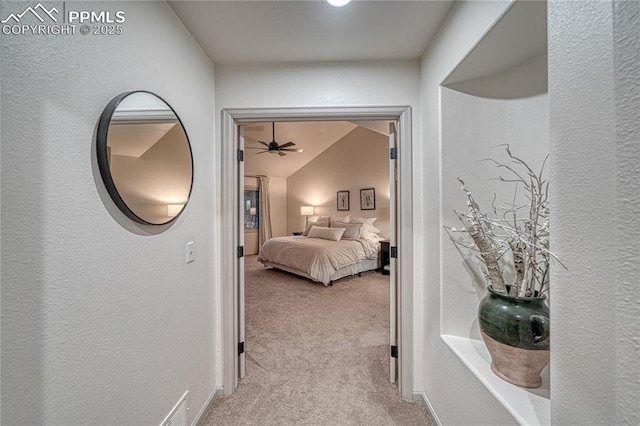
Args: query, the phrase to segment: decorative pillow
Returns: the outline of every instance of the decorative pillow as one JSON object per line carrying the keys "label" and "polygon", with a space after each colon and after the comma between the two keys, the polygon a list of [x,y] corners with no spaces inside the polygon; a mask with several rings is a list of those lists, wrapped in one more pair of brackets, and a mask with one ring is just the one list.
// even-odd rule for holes
{"label": "decorative pillow", "polygon": [[363,223],[362,222],[358,238],[365,239],[374,239],[380,234],[380,230],[374,226],[369,224]]}
{"label": "decorative pillow", "polygon": [[349,215],[342,217],[333,215],[331,219],[332,222],[335,221],[347,223],[349,223],[351,218],[350,215]]}
{"label": "decorative pillow", "polygon": [[318,238],[335,241],[339,241],[342,237],[345,232],[345,228],[330,228],[324,227],[312,226],[308,234],[308,238]]}
{"label": "decorative pillow", "polygon": [[309,217],[310,222],[311,221],[318,222],[329,222],[330,220],[330,216],[313,216]]}
{"label": "decorative pillow", "polygon": [[352,224],[340,221],[332,220],[331,225],[332,228],[341,228],[345,229],[343,236],[343,238],[358,238],[360,233],[360,229],[363,224],[361,223],[356,223]]}
{"label": "decorative pillow", "polygon": [[350,221],[352,223],[356,222],[360,223],[364,223],[368,224],[373,225],[377,218],[373,217],[375,218],[351,218]]}
{"label": "decorative pillow", "polygon": [[325,222],[314,222],[312,221],[308,222],[302,234],[303,236],[307,236],[312,227],[312,226],[325,227],[329,228],[329,224],[328,220]]}

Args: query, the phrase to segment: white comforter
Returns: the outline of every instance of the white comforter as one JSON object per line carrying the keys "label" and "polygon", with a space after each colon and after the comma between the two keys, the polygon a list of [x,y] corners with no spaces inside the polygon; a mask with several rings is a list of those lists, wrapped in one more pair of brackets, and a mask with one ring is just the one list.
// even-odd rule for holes
{"label": "white comforter", "polygon": [[331,281],[334,274],[338,269],[354,264],[367,259],[377,259],[379,243],[375,240],[357,239],[343,239],[339,241],[333,241],[317,238],[310,238],[302,236],[275,237],[265,242],[261,248],[258,258],[259,261],[281,265],[294,270],[300,271],[309,277],[326,285]]}

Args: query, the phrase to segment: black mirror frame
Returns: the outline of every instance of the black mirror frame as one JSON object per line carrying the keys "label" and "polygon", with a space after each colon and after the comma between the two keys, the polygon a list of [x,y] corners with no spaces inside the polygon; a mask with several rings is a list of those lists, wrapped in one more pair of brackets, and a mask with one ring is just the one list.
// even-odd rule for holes
{"label": "black mirror frame", "polygon": [[[111,198],[119,209],[130,219],[142,224],[149,225],[160,226],[168,224],[176,220],[182,213],[186,207],[189,201],[193,187],[194,177],[194,172],[193,153],[188,135],[186,129],[179,116],[168,102],[153,92],[142,90],[135,90],[122,93],[112,99],[107,105],[101,114],[97,129],[96,144],[97,161],[102,179]],[[152,223],[145,220],[134,213],[124,201],[118,191],[114,181],[109,167],[107,142],[108,138],[108,131],[113,114],[122,100],[128,96],[135,93],[147,93],[152,95],[163,101],[171,110],[182,127],[187,141],[191,162],[191,182],[188,195],[184,205],[180,212],[169,220],[162,223]]]}

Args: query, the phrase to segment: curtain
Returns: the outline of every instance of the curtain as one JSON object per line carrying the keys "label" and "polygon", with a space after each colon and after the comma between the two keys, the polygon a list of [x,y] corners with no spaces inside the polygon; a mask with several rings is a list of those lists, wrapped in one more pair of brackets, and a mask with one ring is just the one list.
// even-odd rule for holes
{"label": "curtain", "polygon": [[272,234],[270,212],[270,202],[269,181],[269,177],[265,176],[259,176],[259,214],[258,245],[260,249],[266,240],[272,238]]}

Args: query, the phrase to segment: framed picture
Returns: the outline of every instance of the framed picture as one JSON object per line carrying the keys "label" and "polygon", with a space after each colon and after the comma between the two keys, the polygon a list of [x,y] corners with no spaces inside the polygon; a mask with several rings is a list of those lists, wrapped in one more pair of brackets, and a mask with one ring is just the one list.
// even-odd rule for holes
{"label": "framed picture", "polygon": [[347,211],[350,209],[349,204],[349,191],[338,191],[337,194],[337,210],[340,211]]}
{"label": "framed picture", "polygon": [[366,188],[360,190],[360,204],[361,210],[375,210],[375,188]]}

